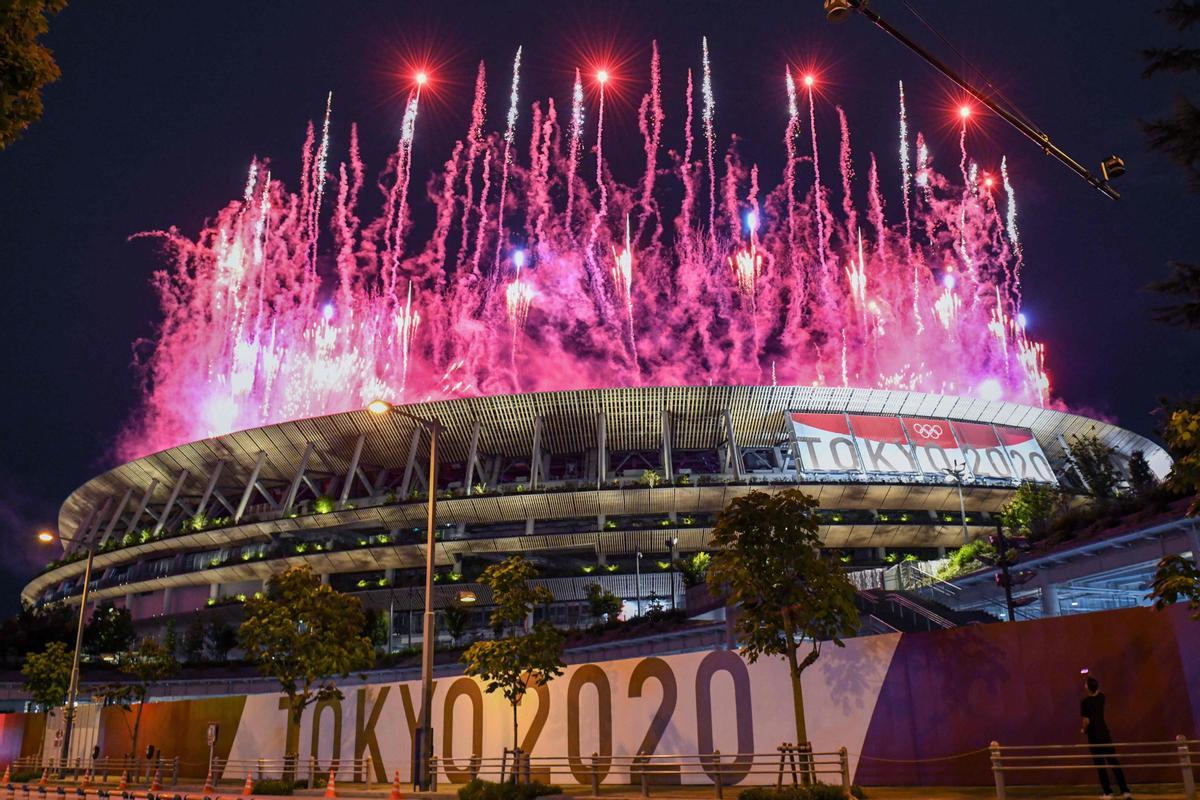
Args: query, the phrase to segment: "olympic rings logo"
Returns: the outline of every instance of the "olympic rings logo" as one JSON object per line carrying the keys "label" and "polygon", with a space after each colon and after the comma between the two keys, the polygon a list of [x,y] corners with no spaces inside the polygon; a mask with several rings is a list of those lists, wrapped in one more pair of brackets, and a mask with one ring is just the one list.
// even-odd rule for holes
{"label": "olympic rings logo", "polygon": [[938,424],[916,423],[911,426],[914,433],[925,439],[940,439],[943,435],[943,430],[942,426]]}

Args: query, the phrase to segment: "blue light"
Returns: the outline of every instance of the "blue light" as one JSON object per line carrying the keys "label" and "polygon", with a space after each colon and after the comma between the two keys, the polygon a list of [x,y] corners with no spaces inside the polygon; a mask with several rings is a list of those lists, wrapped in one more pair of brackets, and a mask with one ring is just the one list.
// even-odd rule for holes
{"label": "blue light", "polygon": [[757,230],[758,226],[758,222],[757,213],[750,211],[746,213],[745,221],[748,231],[753,232]]}
{"label": "blue light", "polygon": [[946,289],[953,289],[956,284],[956,279],[953,274],[947,273],[943,278],[943,283]]}
{"label": "blue light", "polygon": [[1027,315],[1023,312],[1019,312],[1017,316],[1017,320],[1019,325],[1021,329],[1025,329],[1027,322]]}
{"label": "blue light", "polygon": [[322,315],[325,320],[328,321],[332,319],[334,315],[335,309],[333,303],[326,303],[322,308]]}
{"label": "blue light", "polygon": [[526,252],[522,249],[517,249],[512,254],[512,261],[515,267],[519,269],[524,266],[526,259]]}

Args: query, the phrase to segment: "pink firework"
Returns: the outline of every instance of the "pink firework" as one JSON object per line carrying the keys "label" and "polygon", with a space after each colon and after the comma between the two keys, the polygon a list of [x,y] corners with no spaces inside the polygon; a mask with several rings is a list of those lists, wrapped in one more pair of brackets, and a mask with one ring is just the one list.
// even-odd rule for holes
{"label": "pink firework", "polygon": [[[902,106],[901,164],[891,167],[867,153],[856,171],[846,114],[837,113],[840,185],[822,186],[817,168],[816,94],[811,76],[785,77],[789,106],[779,109],[787,162],[773,189],[739,156],[733,136],[718,140],[708,47],[701,47],[696,66],[679,70],[681,82],[698,68],[700,87],[687,80],[686,116],[673,120],[664,115],[656,50],[639,119],[644,150],[635,174],[620,177],[603,151],[599,98],[587,109],[579,77],[562,87],[561,115],[547,97],[518,117],[519,60],[513,63],[510,103],[498,133],[487,133],[484,69],[479,69],[469,128],[421,192],[409,192],[418,92],[409,98],[397,147],[377,181],[367,177],[353,129],[341,164],[330,143],[345,139],[330,111],[304,141],[300,190],[292,192],[260,162],[252,163],[244,192],[192,239],[174,230],[149,234],[163,241],[169,262],[154,278],[164,315],[146,362],[143,404],[121,442],[121,456],[137,455],[191,440],[290,419],[356,409],[378,396],[401,402],[479,394],[614,386],[710,384],[841,384],[953,393],[1039,404],[1051,402],[1044,350],[1022,323],[1020,277],[1032,260],[1019,241],[1008,169],[979,166],[963,145],[953,179],[936,170],[930,144],[916,131],[910,162],[908,111]],[[585,114],[595,118],[596,171],[581,169]],[[904,193],[893,220],[885,215],[880,183]],[[514,270],[500,255],[527,248],[530,263]],[[805,101],[812,149],[797,147]],[[528,148],[515,146],[518,119],[530,119]],[[369,204],[359,194],[374,183],[383,195]],[[418,201],[433,207],[414,215]]]}

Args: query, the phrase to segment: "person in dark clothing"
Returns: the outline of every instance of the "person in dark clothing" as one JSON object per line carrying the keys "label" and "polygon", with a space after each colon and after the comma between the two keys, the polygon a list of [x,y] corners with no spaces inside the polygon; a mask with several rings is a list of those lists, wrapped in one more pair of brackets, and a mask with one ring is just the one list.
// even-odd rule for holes
{"label": "person in dark clothing", "polygon": [[1096,766],[1103,798],[1112,798],[1111,787],[1108,774],[1109,767],[1124,798],[1132,797],[1117,758],[1111,734],[1104,718],[1105,696],[1099,689],[1099,683],[1094,677],[1088,676],[1085,682],[1086,696],[1082,699],[1080,711],[1082,719],[1081,731],[1087,738],[1092,759]]}

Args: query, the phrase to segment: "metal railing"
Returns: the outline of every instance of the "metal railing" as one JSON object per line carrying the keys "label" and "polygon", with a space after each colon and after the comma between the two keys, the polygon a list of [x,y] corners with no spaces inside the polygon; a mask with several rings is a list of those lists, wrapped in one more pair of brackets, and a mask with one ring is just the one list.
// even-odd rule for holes
{"label": "metal railing", "polygon": [[43,773],[58,780],[76,783],[116,783],[123,777],[130,782],[150,784],[156,777],[164,785],[178,785],[180,770],[180,760],[178,756],[169,758],[158,756],[150,759],[105,757],[95,759],[85,758],[60,759],[56,757],[27,756],[13,760],[11,770],[16,773]]}
{"label": "metal railing", "polygon": [[[990,746],[990,755],[997,800],[1006,800],[1008,777],[1016,774],[1034,779],[1041,773],[1060,770],[1094,770],[1116,766],[1126,772],[1147,769],[1180,769],[1181,782],[1186,800],[1196,800],[1196,786],[1193,768],[1200,760],[1200,741],[1179,735],[1173,741],[1062,745],[1013,745],[1003,746],[993,740]],[[1092,747],[1103,748],[1103,752],[1093,755]],[[1118,763],[1105,762],[1109,757]],[[1034,783],[1033,779],[1023,783]]]}
{"label": "metal railing", "polygon": [[[787,744],[766,753],[651,754],[538,757],[508,750],[500,757],[431,757],[429,774],[433,777],[432,791],[436,791],[439,775],[455,784],[479,778],[501,781],[554,783],[558,781],[590,786],[592,795],[599,796],[601,784],[638,786],[642,797],[650,797],[653,787],[711,784],[717,798],[724,798],[723,789],[743,783],[752,776],[770,776],[777,787],[789,782],[796,785],[822,782],[840,786],[848,799],[851,789],[848,753],[844,747],[834,752],[813,752],[810,747]],[[751,781],[762,786],[768,781]]]}
{"label": "metal railing", "polygon": [[248,776],[253,781],[276,779],[294,781],[307,780],[310,788],[319,788],[332,774],[337,780],[364,784],[366,789],[371,789],[375,780],[375,765],[372,758],[339,758],[322,761],[316,758],[302,758],[298,756],[287,756],[280,758],[232,759],[217,757],[213,759],[212,770],[214,786],[223,783],[242,783]]}

